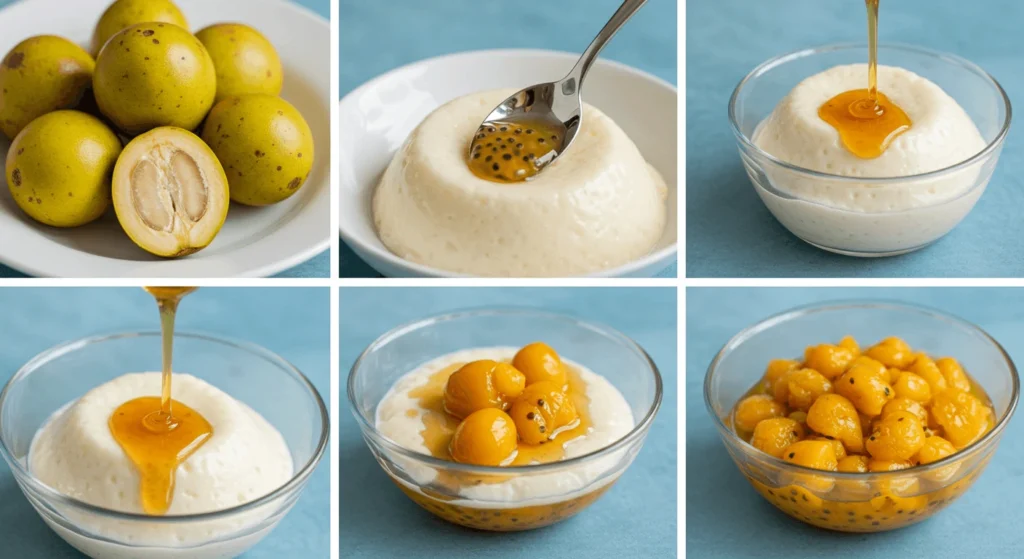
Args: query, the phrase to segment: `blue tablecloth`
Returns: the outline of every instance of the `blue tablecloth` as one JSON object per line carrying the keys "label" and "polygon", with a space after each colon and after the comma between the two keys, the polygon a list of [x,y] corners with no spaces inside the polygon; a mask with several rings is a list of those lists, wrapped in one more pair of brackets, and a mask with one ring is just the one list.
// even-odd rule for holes
{"label": "blue tablecloth", "polygon": [[[861,259],[833,255],[806,244],[779,225],[759,200],[742,167],[727,119],[727,105],[733,89],[745,74],[767,58],[794,50],[838,42],[866,42],[866,12],[861,1],[788,0],[782,3],[744,0],[689,0],[687,17],[687,274],[691,277],[864,277],[1011,277],[1024,275],[1024,222],[1018,214],[1024,195],[1019,165],[1024,164],[1024,144],[1012,129],[989,187],[971,214],[952,233],[931,247],[905,256],[881,259]],[[1015,105],[1021,106],[1024,77],[1020,70],[1020,57],[1024,44],[1018,23],[1024,18],[1024,3],[1014,0],[988,0],[978,5],[926,0],[900,0],[881,3],[880,40],[918,45],[963,56],[980,65],[1002,83]]]}
{"label": "blue tablecloth", "polygon": [[[301,264],[280,273],[274,277],[289,278],[325,278],[330,277],[330,251],[328,250]],[[330,19],[330,5],[329,0],[291,0],[313,11],[326,19]],[[28,276],[18,271],[0,264],[0,278],[22,278]],[[17,0],[0,0],[0,8],[12,3]],[[1,12],[0,17],[3,17]]]}
{"label": "blue tablecloth", "polygon": [[[521,6],[511,2],[464,0],[450,0],[426,2],[419,0],[396,0],[370,2],[359,0],[340,0],[340,92],[342,96],[372,78],[403,65],[435,56],[464,51],[500,48],[534,48],[581,52],[619,5],[618,0],[560,0],[556,2]],[[601,56],[628,64],[676,84],[677,77],[676,34],[676,2],[672,0],[651,0],[609,44]],[[339,255],[341,277],[379,277],[378,273],[365,263],[342,241]],[[505,17],[510,18],[507,33],[488,24]],[[658,276],[676,278],[677,266],[673,265]]]}
{"label": "blue tablecloth", "polygon": [[[281,355],[308,376],[326,402],[330,393],[329,292],[327,288],[203,288],[184,301],[178,319],[178,329],[202,332],[250,341]],[[139,288],[10,288],[0,289],[0,386],[32,357],[47,348],[71,339],[119,331],[160,329],[154,300]],[[329,554],[329,454],[318,467],[292,511],[268,537],[244,556],[248,559],[292,557],[328,558]],[[83,557],[48,529],[23,496],[5,462],[0,459],[0,556],[22,559]]]}
{"label": "blue tablecloth", "polygon": [[806,289],[751,289],[691,288],[687,290],[686,420],[687,556],[703,559],[826,557],[855,557],[859,559],[885,559],[895,557],[967,558],[1019,558],[1024,547],[1024,532],[1020,527],[1020,504],[1024,497],[1024,420],[1011,420],[993,460],[973,487],[947,509],[918,525],[890,532],[862,535],[836,533],[810,527],[779,512],[752,489],[730,459],[704,406],[702,388],[705,372],[716,352],[738,331],[773,314],[801,305],[832,299],[889,299],[925,305],[951,313],[979,325],[997,339],[1018,364],[1024,357],[1024,289],[949,288],[945,289]]}
{"label": "blue tablecloth", "polygon": [[455,309],[479,306],[528,306],[563,312],[607,324],[635,339],[649,352],[664,376],[664,401],[644,446],[633,465],[601,499],[574,518],[547,528],[528,532],[501,534],[472,531],[449,524],[424,511],[400,492],[380,468],[363,441],[344,392],[339,412],[341,556],[351,558],[431,557],[462,558],[498,557],[506,559],[571,556],[604,559],[674,557],[677,544],[676,502],[676,362],[676,291],[672,288],[565,289],[561,288],[346,288],[341,290],[341,384],[343,392],[348,371],[361,351],[377,337],[402,323]]}

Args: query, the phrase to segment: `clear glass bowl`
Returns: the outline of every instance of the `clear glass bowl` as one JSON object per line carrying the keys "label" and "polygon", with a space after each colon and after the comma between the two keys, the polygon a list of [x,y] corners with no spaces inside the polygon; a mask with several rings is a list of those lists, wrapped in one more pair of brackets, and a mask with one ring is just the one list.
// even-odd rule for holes
{"label": "clear glass bowl", "polygon": [[[894,303],[850,302],[799,308],[761,321],[734,336],[715,357],[708,369],[704,385],[705,404],[727,449],[743,475],[764,498],[792,517],[821,528],[854,532],[878,532],[912,525],[941,510],[965,492],[978,477],[991,458],[1017,404],[1019,393],[1019,379],[1015,365],[1000,344],[977,326],[937,311]],[[770,359],[801,356],[806,346],[840,338],[850,334],[863,343],[871,343],[890,336],[901,336],[914,348],[934,355],[955,357],[991,397],[998,422],[988,434],[962,451],[934,463],[889,473],[855,473],[827,472],[784,462],[749,445],[727,426],[726,421],[735,404],[757,383]]]}
{"label": "clear glass bowl", "polygon": [[[1000,154],[1011,120],[1011,103],[999,83],[978,66],[955,55],[904,45],[879,45],[879,60],[886,65],[901,67],[933,81],[954,98],[973,120],[987,145],[975,156],[940,170],[914,176],[875,178],[847,177],[809,170],[784,162],[758,148],[752,139],[758,126],[771,114],[777,104],[802,80],[834,66],[867,62],[867,45],[844,44],[819,47],[781,55],[759,65],[738,84],[730,100],[729,117],[744,166],[760,198],[775,217],[796,236],[816,247],[846,255],[868,257],[902,254],[922,248],[947,234],[969,213],[986,188]],[[926,202],[911,209],[881,212],[859,212],[832,206],[795,193],[828,193],[828,198],[888,196],[902,200],[933,199],[935,190],[960,193],[939,203]]]}
{"label": "clear glass bowl", "polygon": [[[434,317],[398,327],[377,339],[363,352],[353,366],[348,379],[348,398],[367,445],[387,474],[408,497],[428,511],[448,521],[472,528],[497,531],[515,531],[544,527],[574,515],[598,499],[630,465],[641,448],[662,400],[662,383],[659,371],[644,350],[629,338],[609,328],[561,315],[526,309],[479,309]],[[473,348],[521,346],[541,339],[556,349],[566,360],[582,364],[611,382],[622,394],[632,410],[635,426],[626,436],[598,451],[553,463],[513,467],[481,467],[447,461],[405,448],[386,438],[376,427],[376,407],[398,379],[429,361],[450,353]],[[480,484],[494,484],[506,482],[529,486],[529,494],[516,498],[482,496],[473,489]]]}
{"label": "clear glass bowl", "polygon": [[162,338],[158,332],[139,332],[87,338],[65,343],[39,354],[18,370],[0,394],[0,449],[24,494],[46,523],[63,539],[93,559],[116,559],[134,557],[207,559],[236,557],[265,537],[292,507],[326,450],[329,432],[327,409],[318,393],[300,371],[275,354],[252,344],[181,332],[175,336],[175,370],[196,375],[258,411],[282,434],[293,457],[295,474],[288,483],[264,497],[230,509],[202,514],[158,517],[109,510],[63,495],[35,478],[27,468],[27,457],[34,435],[52,414],[90,390],[125,373],[160,370]]}

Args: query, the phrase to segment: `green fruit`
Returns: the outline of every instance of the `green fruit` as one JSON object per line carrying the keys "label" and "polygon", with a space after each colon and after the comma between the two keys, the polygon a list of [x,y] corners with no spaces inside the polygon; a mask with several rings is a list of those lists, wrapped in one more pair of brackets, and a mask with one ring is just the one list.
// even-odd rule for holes
{"label": "green fruit", "polygon": [[209,26],[196,33],[196,37],[203,43],[214,62],[217,75],[217,102],[229,97],[261,93],[275,96],[280,94],[283,83],[283,73],[281,61],[272,44],[261,34],[253,28],[240,24],[225,23]]}
{"label": "green fruit", "polygon": [[102,49],[97,60],[93,83],[96,100],[102,112],[120,129],[128,135],[136,135],[161,126],[174,126],[190,130],[198,126],[212,106],[216,93],[216,76],[213,63],[204,46],[187,31],[172,24],[162,23],[144,23],[124,29],[113,37]]}
{"label": "green fruit", "polygon": [[302,116],[291,104],[275,96],[258,94],[228,98],[218,103],[210,113],[204,126],[203,138],[223,164],[229,180],[232,200],[246,205],[261,206],[279,202],[293,195],[307,179],[313,165],[314,147],[311,130]]}
{"label": "green fruit", "polygon": [[188,24],[186,18],[177,6],[169,0],[118,0],[108,7],[96,25],[92,40],[92,51],[93,55],[97,55],[109,38],[127,27],[141,23],[153,22],[170,23],[188,30]]}
{"label": "green fruit", "polygon": [[164,257],[178,257],[197,252],[211,243],[224,224],[230,204],[227,179],[220,163],[207,145],[189,131],[173,127],[160,127],[134,138],[125,148],[114,170],[112,191],[115,211],[123,230],[138,246],[153,254]]}
{"label": "green fruit", "polygon": [[15,138],[8,152],[6,164],[6,177],[9,189],[16,203],[32,218],[42,223],[57,227],[77,227],[93,221],[102,215],[111,202],[111,176],[122,146],[118,136],[98,119],[82,112],[63,110],[49,113],[33,121]]}
{"label": "green fruit", "polygon": [[12,139],[35,118],[50,112],[74,107],[91,85],[95,63],[90,55],[77,45],[61,37],[47,35],[29,38],[15,46],[6,56],[0,68],[0,128],[7,137]]}

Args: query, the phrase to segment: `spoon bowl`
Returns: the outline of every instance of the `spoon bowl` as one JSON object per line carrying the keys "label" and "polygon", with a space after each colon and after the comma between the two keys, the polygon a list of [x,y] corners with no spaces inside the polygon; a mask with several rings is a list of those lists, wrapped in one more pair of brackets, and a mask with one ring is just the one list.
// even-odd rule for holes
{"label": "spoon bowl", "polygon": [[[603,48],[636,12],[645,5],[647,0],[625,0],[592,42],[566,77],[558,81],[538,84],[523,89],[507,98],[490,112],[478,129],[470,148],[469,158],[475,173],[485,178],[502,182],[516,182],[533,178],[569,148],[579,129],[583,115],[581,88],[589,70]],[[502,160],[513,165],[502,167]]]}

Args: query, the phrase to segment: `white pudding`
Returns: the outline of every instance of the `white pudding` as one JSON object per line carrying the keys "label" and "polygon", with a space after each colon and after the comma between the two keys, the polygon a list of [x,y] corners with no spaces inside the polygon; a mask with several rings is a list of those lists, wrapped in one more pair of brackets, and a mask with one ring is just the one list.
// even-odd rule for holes
{"label": "white pudding", "polygon": [[[614,467],[622,457],[618,453],[574,467],[567,471],[537,475],[512,477],[500,482],[460,486],[458,499],[453,504],[490,508],[532,506],[564,501],[596,488],[589,485]],[[376,409],[375,426],[384,436],[404,448],[430,455],[421,433],[425,428],[423,417],[428,410],[422,407],[418,399],[409,393],[429,383],[432,376],[445,368],[482,359],[511,361],[519,348],[496,347],[466,350],[442,356],[423,365],[399,379],[384,397]],[[586,435],[565,444],[563,460],[580,456],[605,448],[628,434],[635,425],[631,408],[622,395],[608,380],[583,366],[563,358],[563,363],[574,370],[586,387],[591,429]],[[437,480],[439,471],[404,461],[405,470],[414,475],[418,485],[404,485],[414,491]]]}
{"label": "white pudding", "polygon": [[582,127],[570,148],[534,179],[506,185],[477,177],[466,164],[473,135],[490,110],[515,91],[509,90],[479,92],[456,99],[435,110],[415,129],[384,172],[373,199],[373,215],[378,234],[388,250],[409,261],[457,273],[485,276],[570,276],[596,272],[628,263],[649,254],[660,238],[666,223],[666,184],[659,174],[647,163],[633,142],[610,118],[596,108],[585,104]]}
{"label": "white pudding", "polygon": [[[173,397],[201,414],[213,427],[213,435],[177,469],[169,515],[193,514],[227,509],[252,501],[277,489],[289,481],[293,473],[293,460],[282,435],[258,413],[210,384],[190,375],[175,374],[173,378]],[[141,514],[140,475],[111,433],[108,423],[111,414],[122,404],[135,398],[160,394],[161,373],[134,373],[124,375],[95,388],[51,416],[34,438],[28,456],[28,469],[38,480],[61,493],[93,505],[117,511]],[[99,516],[81,515],[81,528],[121,541],[152,545],[186,546],[191,543],[208,541],[219,534],[227,534],[263,520],[258,510],[252,514],[201,523],[160,524],[158,516],[151,525],[109,520]]]}
{"label": "white pudding", "polygon": [[843,91],[866,88],[867,64],[837,66],[810,77],[799,83],[755,130],[752,140],[760,149],[782,161],[818,173],[866,180],[831,179],[767,164],[763,173],[777,192],[770,191],[752,173],[759,194],[778,219],[798,236],[826,248],[855,253],[891,253],[917,248],[932,241],[949,231],[968,213],[983,191],[991,170],[974,165],[935,176],[898,180],[951,167],[972,158],[987,146],[975,123],[954,99],[933,82],[902,68],[878,66],[879,90],[906,112],[912,123],[910,129],[894,139],[882,155],[873,159],[861,159],[845,148],[836,129],[818,116],[820,106]]}

